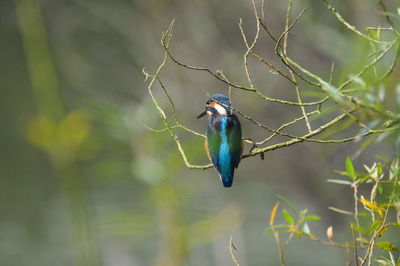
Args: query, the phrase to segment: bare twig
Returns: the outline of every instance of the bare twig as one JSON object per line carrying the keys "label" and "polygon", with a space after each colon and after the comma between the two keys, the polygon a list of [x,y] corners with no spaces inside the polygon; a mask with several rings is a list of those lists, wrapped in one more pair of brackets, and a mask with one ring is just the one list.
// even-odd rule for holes
{"label": "bare twig", "polygon": [[[354,219],[356,223],[357,228],[361,227],[360,226],[359,221],[358,199],[358,183],[356,180],[352,185],[353,190],[354,204]],[[354,247],[355,261],[357,266],[358,264],[359,266],[358,259],[358,251],[357,247]],[[353,239],[354,244],[355,246],[357,242],[356,241],[354,229],[352,227]],[[361,233],[359,232],[358,231],[359,236],[357,237],[361,237]]]}
{"label": "bare twig", "polygon": [[354,26],[349,24],[334,7],[331,6],[327,0],[322,0],[330,11],[332,11],[332,12],[342,24],[346,26],[346,28],[350,30],[356,34],[367,40],[377,43],[384,44],[388,44],[388,42],[384,41],[380,41],[372,38],[366,35],[361,32]]}
{"label": "bare twig", "polygon": [[378,0],[378,2],[381,7],[383,11],[383,14],[385,18],[389,25],[391,25],[391,29],[398,35],[399,35],[393,22],[388,14],[388,12],[386,6],[383,1],[384,0]]}
{"label": "bare twig", "polygon": [[[291,17],[292,2],[293,1],[289,0],[287,11],[285,27],[284,42],[283,48],[284,54],[287,54],[287,43],[289,30],[290,15]],[[293,83],[294,81],[297,98],[299,103],[302,104],[302,101],[300,94],[300,90],[293,72],[290,68],[287,69],[289,70]],[[308,117],[304,106],[302,105],[300,107],[304,117],[308,131],[308,133],[312,131]],[[279,43],[278,41],[277,44]]]}
{"label": "bare twig", "polygon": [[240,265],[236,258],[234,254],[234,250],[236,250],[236,249],[233,243],[233,239],[232,235],[230,239],[229,246],[230,252],[232,259],[234,262],[236,266],[240,266]]}
{"label": "bare twig", "polygon": [[[254,0],[252,0],[253,9],[256,20],[256,33],[254,38],[250,43],[242,27],[242,21],[240,21],[239,26],[246,49],[243,58],[244,69],[249,87],[244,86],[233,83],[225,76],[222,70],[213,71],[205,66],[201,67],[191,66],[176,59],[171,53],[169,47],[172,36],[173,21],[160,41],[165,50],[164,59],[154,75],[149,74],[144,72],[147,78],[151,78],[148,88],[150,94],[164,124],[164,128],[159,130],[148,128],[154,132],[169,132],[174,139],[187,167],[198,169],[207,169],[213,165],[194,165],[189,163],[179,138],[175,132],[176,129],[182,129],[195,135],[204,138],[204,134],[199,133],[183,125],[178,119],[174,103],[159,75],[168,58],[178,65],[187,69],[206,72],[227,85],[229,89],[229,97],[232,88],[253,92],[257,96],[268,102],[272,102],[301,107],[302,116],[283,124],[275,130],[257,121],[250,116],[231,106],[233,110],[259,127],[265,129],[272,134],[261,141],[257,142],[250,137],[245,141],[253,145],[252,150],[242,156],[246,158],[269,151],[289,146],[300,142],[333,143],[342,143],[355,140],[371,134],[379,134],[390,129],[369,129],[351,113],[358,108],[365,108],[392,120],[387,126],[391,126],[400,121],[400,117],[389,111],[383,111],[349,94],[349,90],[344,91],[345,87],[372,67],[387,54],[392,47],[396,45],[396,55],[388,69],[381,77],[382,80],[392,73],[396,63],[396,58],[399,52],[398,46],[398,40],[387,42],[378,41],[365,35],[367,40],[380,43],[383,47],[378,55],[358,73],[347,80],[337,87],[332,84],[333,64],[331,68],[328,81],[309,71],[296,62],[287,55],[288,35],[290,31],[303,15],[306,9],[305,7],[296,18],[290,23],[290,16],[293,2],[289,1],[284,32],[277,39],[273,36],[263,20],[263,14],[259,17]],[[297,102],[284,100],[268,97],[255,87],[249,70],[248,59],[250,54],[293,84],[296,92]],[[258,39],[261,27],[265,30],[270,38],[275,42],[275,52],[287,68],[289,75],[284,72],[258,55],[254,50]],[[362,134],[340,139],[318,139],[312,138],[333,127],[348,117],[354,119],[360,126],[367,129]],[[316,129],[311,128],[309,116],[318,113],[321,105],[331,99],[338,103],[343,113],[332,119]],[[315,87],[322,89],[327,95],[318,101],[310,102],[302,102],[299,84],[295,78],[297,77]],[[172,125],[167,121],[167,117],[165,112],[158,103],[152,91],[152,87],[155,80],[157,80],[169,101],[174,121]],[[285,128],[304,119],[309,132],[301,136],[295,136],[281,131]],[[290,138],[290,140],[263,147],[259,147],[278,135]],[[364,35],[345,21],[336,10],[330,8],[342,23],[361,36]],[[317,110],[310,112],[306,111],[305,106],[318,106]],[[329,6],[327,1],[323,0]]]}
{"label": "bare twig", "polygon": [[[154,83],[157,79],[162,69],[167,62],[168,56],[167,52],[165,52],[163,61],[157,69],[155,73],[152,77],[147,88],[153,102],[158,110],[165,127],[174,139],[180,153],[185,163],[188,168],[199,169],[204,169],[212,167],[212,164],[206,165],[194,165],[190,164],[184,151],[181,142],[179,138],[175,133],[173,129],[169,124],[167,120],[167,117],[164,111],[158,103],[153,93],[152,88]],[[167,48],[172,37],[172,29],[174,24],[173,20],[164,35],[162,39],[163,44]],[[146,76],[151,76],[147,74],[146,74]]]}

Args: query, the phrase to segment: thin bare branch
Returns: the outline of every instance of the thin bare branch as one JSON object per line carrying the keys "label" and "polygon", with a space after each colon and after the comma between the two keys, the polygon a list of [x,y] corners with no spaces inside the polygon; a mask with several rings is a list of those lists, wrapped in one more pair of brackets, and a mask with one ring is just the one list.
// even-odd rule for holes
{"label": "thin bare branch", "polygon": [[[290,18],[291,14],[292,6],[292,0],[289,0],[286,17],[285,29],[284,40],[283,50],[284,54],[287,54],[287,45],[288,39]],[[300,89],[293,72],[290,68],[287,69],[289,70],[293,83],[294,81],[297,98],[299,103],[302,104],[302,101],[300,94]],[[304,117],[305,117],[305,122],[309,133],[312,131],[310,123],[304,106],[302,105],[300,107]],[[279,39],[277,43],[278,45],[279,43]],[[300,13],[299,17],[299,19],[301,15]]]}
{"label": "thin bare branch", "polygon": [[373,42],[381,44],[388,44],[388,42],[384,41],[377,40],[370,37],[361,32],[354,26],[348,23],[334,7],[330,5],[328,1],[326,0],[322,0],[330,11],[332,11],[332,12],[337,18],[345,27],[361,37]]}
{"label": "thin bare branch", "polygon": [[240,266],[240,265],[236,258],[234,254],[234,250],[236,250],[236,249],[233,243],[233,239],[232,235],[230,239],[229,246],[230,252],[232,259],[234,262],[236,266]]}
{"label": "thin bare branch", "polygon": [[[212,164],[206,165],[194,165],[190,164],[184,151],[180,139],[175,133],[173,129],[169,124],[165,112],[161,107],[155,97],[152,90],[153,84],[157,80],[162,69],[167,63],[168,55],[165,51],[163,61],[157,69],[154,75],[145,74],[147,78],[150,76],[152,77],[147,88],[150,95],[154,104],[159,112],[161,118],[163,122],[165,127],[174,139],[178,148],[185,163],[188,168],[199,169],[206,169],[212,167]],[[162,42],[167,48],[172,37],[172,29],[174,24],[173,20],[170,25],[164,35],[163,34]]]}

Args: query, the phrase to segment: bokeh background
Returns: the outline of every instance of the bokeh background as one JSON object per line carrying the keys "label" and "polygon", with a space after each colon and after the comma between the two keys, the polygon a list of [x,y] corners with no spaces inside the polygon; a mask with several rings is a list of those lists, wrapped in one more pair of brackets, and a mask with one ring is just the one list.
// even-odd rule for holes
{"label": "bokeh background", "polygon": [[[17,0],[0,2],[1,127],[0,150],[0,265],[107,265],[111,266],[148,265],[233,265],[229,250],[229,239],[233,239],[241,265],[278,265],[278,256],[273,237],[263,232],[268,224],[269,214],[279,195],[293,202],[299,208],[320,216],[322,221],[310,222],[311,231],[324,239],[327,226],[333,225],[338,242],[349,238],[348,219],[327,209],[331,205],[346,210],[352,209],[352,194],[348,187],[325,182],[327,178],[337,177],[333,170],[342,169],[345,156],[357,154],[359,143],[333,144],[326,145],[305,143],[265,153],[265,161],[257,157],[244,160],[236,173],[234,185],[229,189],[223,188],[214,170],[191,170],[186,168],[169,133],[151,133],[144,125],[160,129],[163,125],[147,91],[142,69],[152,73],[162,60],[161,34],[175,18],[175,26],[171,49],[179,59],[189,64],[224,70],[224,74],[242,85],[246,83],[242,62],[244,47],[238,26],[241,17],[247,35],[254,36],[255,22],[250,1],[236,0],[111,0]],[[329,75],[331,63],[335,62],[334,80],[340,80],[359,69],[365,62],[368,45],[343,27],[320,1],[300,1],[294,1],[295,14],[308,4],[308,10],[289,37],[289,52],[307,67],[325,77]],[[190,71],[169,64],[161,76],[175,102],[179,119],[184,124],[200,132],[204,130],[206,121],[194,119],[201,112],[208,95],[219,92],[228,93],[225,85],[207,74]],[[300,109],[264,102],[245,92],[232,91],[232,100],[238,108],[274,127],[301,115]],[[294,240],[287,250],[287,265],[343,265],[345,257],[344,251],[305,240]],[[352,24],[364,30],[367,26],[386,25],[374,0],[331,1]],[[296,97],[290,84],[251,60],[255,84],[270,96],[292,100]],[[265,19],[276,36],[284,30],[286,1],[265,0]],[[179,132],[192,163],[207,163],[202,140],[183,132]],[[380,142],[369,147],[355,158],[356,167],[373,163],[375,155],[390,156],[394,150],[391,145]],[[263,35],[256,49],[261,55],[278,64],[273,50],[274,44]],[[247,121],[242,121],[244,136],[260,138],[266,134]],[[167,102],[160,89],[155,87],[155,94],[166,107]],[[397,1],[387,1],[388,7],[395,11]],[[303,132],[305,125],[300,123],[292,132]]]}

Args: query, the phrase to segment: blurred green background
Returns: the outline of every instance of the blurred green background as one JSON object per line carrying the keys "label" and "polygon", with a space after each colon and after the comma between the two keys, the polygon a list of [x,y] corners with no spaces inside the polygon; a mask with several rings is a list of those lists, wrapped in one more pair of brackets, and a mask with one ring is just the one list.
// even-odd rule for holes
{"label": "blurred green background", "polygon": [[[214,170],[188,170],[168,133],[150,133],[144,125],[162,129],[162,124],[147,91],[142,68],[152,73],[162,60],[161,34],[175,18],[175,26],[171,49],[178,58],[189,64],[219,69],[239,83],[246,83],[242,62],[244,47],[238,26],[239,18],[243,18],[244,28],[251,37],[255,32],[255,22],[250,1],[234,0],[117,0],[113,1],[101,0],[16,0],[0,2],[1,106],[0,171],[0,265],[104,265],[117,266],[140,265],[233,265],[229,252],[229,238],[233,237],[241,265],[278,265],[278,256],[273,237],[263,233],[271,210],[279,194],[322,218],[320,222],[310,223],[311,231],[323,238],[327,227],[333,225],[338,242],[349,236],[346,218],[328,210],[328,205],[351,210],[351,189],[325,181],[334,176],[333,169],[343,169],[344,156],[354,154],[359,143],[333,144],[326,145],[306,143],[266,153],[264,162],[258,157],[244,160],[236,173],[232,189],[223,188]],[[289,37],[289,52],[307,67],[327,78],[332,60],[336,67],[334,79],[341,79],[364,64],[368,45],[343,27],[320,1],[300,1],[294,1],[295,13],[307,4],[309,9]],[[176,103],[179,120],[202,133],[207,122],[194,119],[202,110],[209,95],[217,92],[228,93],[225,85],[205,74],[188,71],[170,63],[162,77]],[[242,91],[233,91],[232,100],[237,107],[274,128],[300,115],[300,109],[271,103],[267,104]],[[287,265],[343,265],[345,253],[341,250],[304,240],[294,240],[287,252]],[[374,0],[332,1],[332,3],[351,23],[363,29],[367,26],[386,25]],[[273,97],[295,100],[295,95],[289,83],[255,63],[252,69],[256,84]],[[284,30],[286,1],[265,0],[265,20],[277,36]],[[181,137],[193,163],[207,163],[202,140],[180,131]],[[359,165],[373,163],[375,155],[389,156],[393,153],[390,145],[381,143],[371,146],[354,161]],[[273,62],[278,62],[273,51],[274,44],[263,37],[258,47],[259,53]],[[242,121],[244,136],[262,137],[263,133],[247,121]],[[388,8],[394,8],[397,1],[387,1]],[[293,132],[302,132],[304,125],[300,124]],[[161,91],[156,89],[156,95],[162,96]]]}

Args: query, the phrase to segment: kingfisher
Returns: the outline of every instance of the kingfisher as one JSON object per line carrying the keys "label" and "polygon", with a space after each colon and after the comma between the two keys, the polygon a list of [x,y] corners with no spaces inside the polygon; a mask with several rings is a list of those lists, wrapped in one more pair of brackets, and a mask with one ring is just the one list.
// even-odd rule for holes
{"label": "kingfisher", "polygon": [[222,94],[215,94],[208,99],[205,109],[197,118],[198,119],[208,114],[208,120],[206,134],[205,149],[209,159],[217,171],[224,187],[232,187],[234,172],[238,166],[242,157],[243,147],[241,125],[239,120],[230,107],[231,105],[229,98]]}

